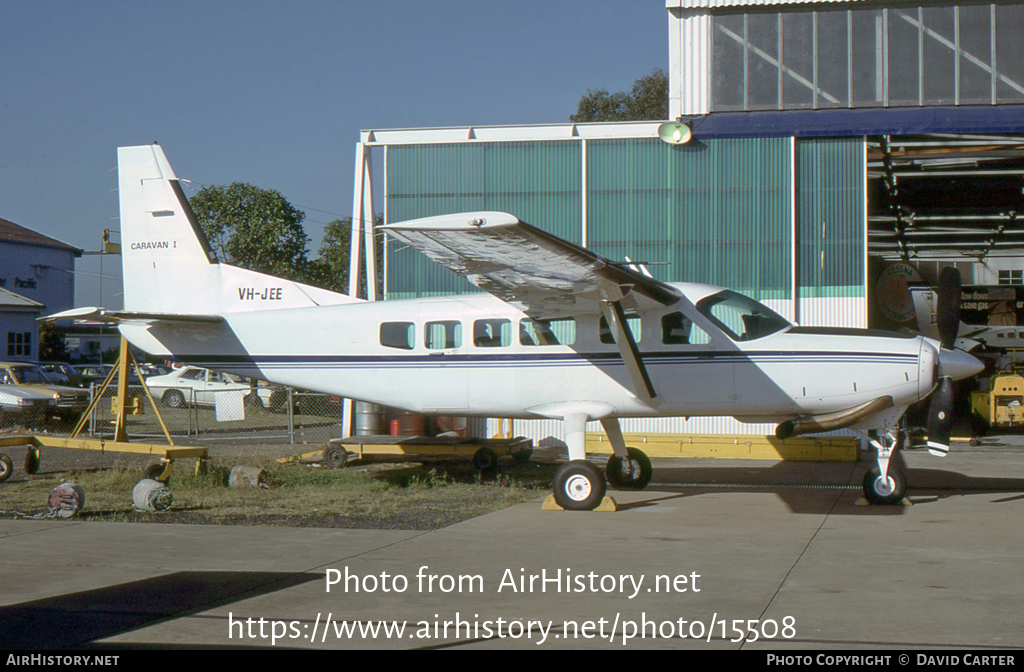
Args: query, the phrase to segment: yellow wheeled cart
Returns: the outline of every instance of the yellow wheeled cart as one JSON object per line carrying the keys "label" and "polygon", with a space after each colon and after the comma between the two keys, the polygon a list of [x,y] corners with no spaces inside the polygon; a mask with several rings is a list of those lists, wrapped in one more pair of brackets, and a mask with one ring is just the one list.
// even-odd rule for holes
{"label": "yellow wheeled cart", "polygon": [[323,450],[283,459],[279,462],[315,459],[324,466],[335,468],[343,467],[352,460],[409,461],[428,461],[466,458],[471,459],[475,467],[483,473],[494,472],[497,468],[499,458],[507,456],[518,462],[525,462],[532,455],[533,444],[531,439],[521,437],[506,439],[486,439],[446,436],[424,437],[391,436],[373,435],[331,440]]}

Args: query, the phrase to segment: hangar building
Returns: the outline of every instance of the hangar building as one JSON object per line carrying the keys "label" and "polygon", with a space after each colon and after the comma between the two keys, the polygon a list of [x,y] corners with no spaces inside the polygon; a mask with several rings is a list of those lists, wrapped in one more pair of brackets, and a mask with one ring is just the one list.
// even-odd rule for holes
{"label": "hangar building", "polygon": [[[1024,1],[958,2],[839,0],[666,0],[669,40],[670,117],[688,123],[694,139],[676,146],[658,139],[659,121],[363,131],[356,149],[354,220],[372,221],[372,195],[383,196],[385,222],[471,210],[502,210],[610,258],[665,262],[649,268],[658,279],[704,282],[732,288],[766,303],[781,314],[804,325],[898,328],[913,318],[877,305],[876,288],[884,270],[895,263],[909,266],[925,280],[934,280],[942,266],[956,264],[966,284],[1022,283],[1024,123]],[[384,299],[421,297],[477,290],[412,250],[392,246],[385,252]],[[623,431],[770,434],[774,426],[741,424],[731,420],[665,418],[624,421]],[[535,437],[559,435],[561,422],[538,421],[526,431]],[[383,162],[383,185],[371,184],[370,158]]]}

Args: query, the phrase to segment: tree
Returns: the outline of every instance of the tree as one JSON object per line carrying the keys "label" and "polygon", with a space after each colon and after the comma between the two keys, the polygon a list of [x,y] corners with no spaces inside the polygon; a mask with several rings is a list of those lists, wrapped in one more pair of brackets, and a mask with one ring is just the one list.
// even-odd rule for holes
{"label": "tree", "polygon": [[589,90],[579,101],[577,112],[569,118],[574,122],[650,120],[663,120],[668,118],[668,77],[662,69],[655,68],[650,74],[635,80],[631,92],[609,93],[605,88],[594,91]]}
{"label": "tree", "polygon": [[65,338],[67,333],[66,329],[48,321],[41,321],[39,325],[39,361],[67,361],[71,358],[66,347]]}
{"label": "tree", "polygon": [[[343,293],[348,293],[348,286],[352,225],[352,217],[332,220],[325,226],[323,239],[318,249],[319,257],[309,263],[308,283]],[[376,256],[378,288],[383,284],[383,236],[379,233],[374,236]],[[383,225],[383,213],[376,213],[374,219],[374,227]],[[360,284],[361,297],[366,295],[365,275]],[[365,258],[362,267],[365,268]]]}
{"label": "tree", "polygon": [[219,185],[204,187],[190,199],[191,206],[214,251],[220,260],[243,268],[292,280],[303,280],[308,273],[307,245],[309,240],[302,226],[305,214],[294,207],[276,190],[268,190],[244,183],[233,183],[227,186]]}

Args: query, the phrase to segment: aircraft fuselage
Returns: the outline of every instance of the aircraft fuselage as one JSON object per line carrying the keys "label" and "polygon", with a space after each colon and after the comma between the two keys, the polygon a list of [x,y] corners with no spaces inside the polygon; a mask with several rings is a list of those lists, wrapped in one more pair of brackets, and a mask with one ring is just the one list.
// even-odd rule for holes
{"label": "aircraft fuselage", "polygon": [[522,312],[489,295],[481,294],[224,314],[226,322],[214,328],[170,325],[121,326],[131,341],[151,353],[173,353],[184,362],[322,392],[427,413],[495,417],[535,417],[564,402],[588,403],[614,416],[691,415],[733,416],[748,421],[775,421],[789,417],[835,412],[889,394],[898,408],[920,400],[932,390],[938,345],[929,339],[855,330],[802,329],[787,324],[767,336],[727,334],[730,317],[697,308],[722,288],[679,283],[683,299],[660,310],[626,316],[660,403],[656,411],[633,394],[620,352],[596,313],[570,316],[538,324]]}

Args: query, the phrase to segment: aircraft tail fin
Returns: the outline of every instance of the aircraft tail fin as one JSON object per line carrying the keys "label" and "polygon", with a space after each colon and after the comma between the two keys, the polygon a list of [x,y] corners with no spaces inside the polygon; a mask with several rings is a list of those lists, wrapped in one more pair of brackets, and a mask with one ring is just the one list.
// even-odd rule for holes
{"label": "aircraft tail fin", "polygon": [[118,148],[121,238],[125,310],[142,313],[218,314],[266,309],[306,307],[359,301],[344,295],[232,266],[219,262],[193,212],[178,180],[160,146],[152,145]]}

